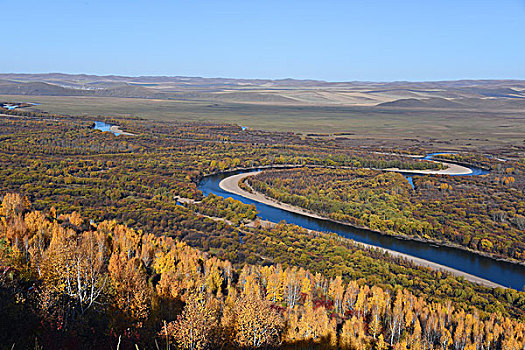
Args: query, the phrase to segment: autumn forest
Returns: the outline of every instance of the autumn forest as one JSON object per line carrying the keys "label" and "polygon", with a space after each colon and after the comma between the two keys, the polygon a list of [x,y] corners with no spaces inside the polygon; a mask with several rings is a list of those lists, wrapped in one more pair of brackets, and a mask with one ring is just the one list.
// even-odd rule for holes
{"label": "autumn forest", "polygon": [[[238,186],[336,221],[388,235],[453,247],[523,266],[525,259],[525,159],[518,156],[502,160],[474,152],[439,156],[443,161],[474,165],[491,171],[483,176],[413,175],[413,188],[402,173],[386,171],[393,168],[408,170],[443,170],[444,164],[405,155],[423,155],[434,151],[418,144],[402,149],[382,145],[362,147],[348,138],[321,138],[291,133],[253,130],[230,124],[156,121],[127,117],[94,116],[89,118],[0,108],[0,349],[258,349],[439,350],[523,350],[525,346],[525,291],[479,284],[452,273],[426,267],[374,248],[367,248],[334,233],[313,231],[283,221],[272,223],[259,219],[257,206],[211,194],[204,196],[198,185],[206,176],[241,169],[264,169]],[[94,129],[93,121],[103,121],[133,134],[119,135]]]}

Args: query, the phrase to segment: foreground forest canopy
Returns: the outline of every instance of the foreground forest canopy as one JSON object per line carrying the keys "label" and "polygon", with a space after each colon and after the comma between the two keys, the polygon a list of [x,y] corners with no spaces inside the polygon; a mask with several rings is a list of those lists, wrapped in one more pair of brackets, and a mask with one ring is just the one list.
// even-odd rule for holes
{"label": "foreground forest canopy", "polygon": [[6,348],[25,347],[34,342],[49,347],[129,347],[177,346],[183,349],[279,347],[283,348],[356,349],[493,349],[520,350],[525,344],[525,323],[503,316],[499,313],[481,314],[476,308],[469,312],[456,308],[451,302],[431,303],[401,288],[387,289],[360,283],[354,280],[344,281],[340,275],[330,278],[295,266],[286,268],[279,264],[265,266],[244,264],[242,268],[235,268],[229,261],[218,259],[171,238],[136,231],[113,221],[89,224],[76,212],[57,216],[56,211],[28,211],[29,201],[17,194],[5,194],[1,207],[2,223],[0,227],[0,260],[3,266],[0,277],[2,316],[0,341]]}
{"label": "foreground forest canopy", "polygon": [[[360,349],[456,349],[463,348],[510,349],[522,349],[525,293],[509,289],[484,287],[445,273],[424,268],[375,250],[365,249],[337,235],[312,232],[284,223],[266,227],[257,221],[255,207],[212,195],[204,198],[196,185],[205,175],[234,169],[276,165],[305,165],[328,167],[336,174],[364,173],[362,189],[373,197],[373,181],[389,190],[392,183],[396,189],[384,195],[411,194],[409,184],[399,175],[385,173],[380,181],[361,168],[439,169],[440,164],[393,155],[400,149],[362,148],[348,140],[322,139],[291,134],[246,130],[236,125],[155,122],[138,119],[95,117],[89,119],[2,109],[0,119],[0,195],[3,199],[0,253],[0,284],[2,319],[2,347],[35,347],[35,341],[49,348],[58,341],[63,347],[100,342],[100,347],[127,347],[154,348],[168,343],[182,348],[279,346],[294,348],[314,347]],[[457,205],[451,192],[485,199],[497,193],[500,198],[488,202],[487,213],[498,209],[507,214],[493,217],[459,206],[445,214],[466,224],[505,225],[510,229],[480,234],[481,229],[467,232],[472,236],[464,246],[511,259],[523,260],[523,247],[513,243],[515,250],[503,249],[523,233],[516,218],[523,214],[523,161],[518,153],[507,154],[505,161],[466,153],[462,162],[480,162],[494,170],[489,177],[464,178],[438,177],[429,189],[428,198],[448,203],[441,210]],[[118,125],[136,136],[115,135],[90,128],[95,119]],[[421,155],[431,151],[416,144],[402,152]],[[483,250],[483,239],[494,242],[492,251]],[[387,219],[379,215],[374,222],[389,228]],[[416,191],[429,179],[415,178]],[[473,194],[481,184],[488,184],[487,192]],[[189,340],[188,329],[200,335]],[[327,177],[326,188],[337,187]],[[337,196],[331,195],[329,204],[337,203]]]}

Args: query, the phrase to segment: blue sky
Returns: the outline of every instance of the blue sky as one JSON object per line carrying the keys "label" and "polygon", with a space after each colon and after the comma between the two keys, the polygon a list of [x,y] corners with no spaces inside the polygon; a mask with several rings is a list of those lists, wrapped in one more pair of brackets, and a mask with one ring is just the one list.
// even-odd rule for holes
{"label": "blue sky", "polygon": [[277,78],[320,79],[332,81],[364,80],[369,81],[475,79],[490,78],[525,79],[525,0],[471,1],[466,0],[418,1],[350,1],[267,0],[213,1],[163,1],[153,0],[99,1],[87,0],[49,1],[0,0],[0,36],[3,49],[0,55],[0,72],[52,72],[131,75],[172,75],[243,78]]}

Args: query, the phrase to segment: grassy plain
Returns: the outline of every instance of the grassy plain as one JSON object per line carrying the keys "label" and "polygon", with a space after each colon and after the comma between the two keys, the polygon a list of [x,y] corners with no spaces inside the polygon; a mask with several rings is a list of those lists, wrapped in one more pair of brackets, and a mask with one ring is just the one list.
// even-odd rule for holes
{"label": "grassy plain", "polygon": [[367,106],[301,106],[266,104],[238,103],[219,101],[142,99],[136,98],[0,95],[0,101],[31,102],[41,104],[30,109],[79,116],[107,115],[118,116],[132,116],[156,120],[203,121],[232,123],[257,129],[313,134],[345,133],[344,138],[358,141],[362,144],[377,144],[402,146],[417,144],[436,149],[500,149],[517,150],[525,145],[525,111],[515,110],[488,110],[437,108],[410,108]]}

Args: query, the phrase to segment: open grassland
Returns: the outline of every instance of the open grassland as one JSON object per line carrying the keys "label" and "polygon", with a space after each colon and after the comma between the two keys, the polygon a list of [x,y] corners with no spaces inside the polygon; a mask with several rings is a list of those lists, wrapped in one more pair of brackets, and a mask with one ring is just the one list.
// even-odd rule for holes
{"label": "open grassland", "polygon": [[118,116],[132,116],[156,120],[207,121],[232,123],[252,128],[276,131],[290,131],[324,137],[320,134],[345,133],[337,136],[357,140],[365,143],[374,140],[388,144],[402,145],[414,142],[438,149],[464,149],[480,147],[523,147],[525,138],[525,111],[487,111],[468,109],[430,108],[409,108],[366,106],[294,106],[250,104],[188,100],[169,100],[105,97],[22,96],[12,95],[0,95],[0,100],[6,101],[39,103],[40,105],[26,109],[79,116],[107,115]]}

